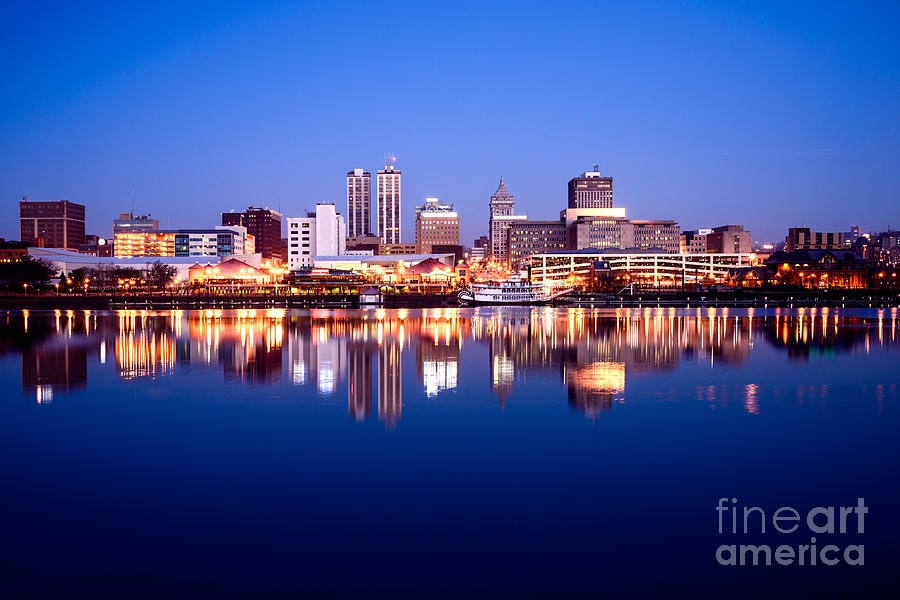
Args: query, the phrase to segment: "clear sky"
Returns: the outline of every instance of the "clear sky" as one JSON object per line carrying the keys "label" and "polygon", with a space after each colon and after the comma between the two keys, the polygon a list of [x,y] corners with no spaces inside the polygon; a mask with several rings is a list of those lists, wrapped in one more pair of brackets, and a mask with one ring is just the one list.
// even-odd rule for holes
{"label": "clear sky", "polygon": [[487,231],[487,203],[502,174],[517,203],[516,212],[543,219],[556,218],[565,204],[566,181],[595,164],[614,178],[615,200],[634,218],[671,218],[687,229],[729,223],[747,224],[756,239],[782,239],[788,226],[806,224],[818,230],[843,231],[856,222],[867,231],[900,225],[900,3],[830,2],[383,2],[254,2],[171,3],[155,2],[64,3],[4,2],[0,8],[0,70],[3,94],[0,98],[0,237],[17,238],[17,202],[24,194],[36,200],[67,199],[87,205],[88,233],[109,235],[113,216],[130,208],[157,216],[165,227],[206,227],[220,223],[218,212],[262,204],[296,216],[319,201],[333,201],[345,212],[345,173],[355,166],[375,172],[387,151],[396,153],[403,176],[403,238],[413,242],[413,207],[430,194],[455,205],[462,215],[463,243]]}

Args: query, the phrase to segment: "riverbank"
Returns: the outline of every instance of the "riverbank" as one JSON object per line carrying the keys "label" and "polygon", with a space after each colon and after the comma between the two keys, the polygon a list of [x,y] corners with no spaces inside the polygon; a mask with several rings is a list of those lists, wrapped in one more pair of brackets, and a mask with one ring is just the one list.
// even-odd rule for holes
{"label": "riverbank", "polygon": [[[377,306],[387,308],[437,308],[459,306],[456,293],[446,294],[399,294],[383,295],[381,304],[361,304],[358,295],[173,295],[161,294],[149,295],[55,294],[37,295],[14,294],[0,295],[0,309],[75,309],[88,310],[171,309],[292,308],[356,308]],[[654,290],[622,295],[608,294],[575,294],[557,299],[553,304],[559,306],[588,307],[690,307],[695,306],[724,307],[761,307],[772,306],[795,307],[900,307],[900,290],[757,290],[731,289],[703,291],[680,291]]]}
{"label": "riverbank", "polygon": [[170,309],[188,309],[275,308],[358,308],[362,306],[379,306],[387,308],[416,307],[429,308],[436,307],[457,306],[456,294],[392,294],[383,296],[381,304],[360,304],[360,296],[331,294],[325,295],[248,295],[170,295],[166,294],[142,295],[110,295],[90,294],[27,294],[16,294],[0,295],[0,309],[27,309],[31,310],[52,309],[108,310],[151,309],[157,310]]}
{"label": "riverbank", "polygon": [[796,307],[891,307],[900,306],[900,290],[858,289],[804,290],[758,290],[733,288],[724,290],[694,291],[671,291],[663,290],[637,291],[633,294],[573,294],[561,299],[559,303],[572,306],[605,307],[640,307],[644,306],[675,307],[705,306],[716,307],[765,307],[769,306]]}

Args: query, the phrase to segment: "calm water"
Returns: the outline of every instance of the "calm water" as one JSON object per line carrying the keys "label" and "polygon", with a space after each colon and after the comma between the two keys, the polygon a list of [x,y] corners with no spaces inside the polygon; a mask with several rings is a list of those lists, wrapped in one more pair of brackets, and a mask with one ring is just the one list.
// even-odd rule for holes
{"label": "calm water", "polygon": [[[112,595],[231,594],[347,591],[529,593],[578,591],[617,595],[656,591],[709,594],[855,591],[869,596],[889,581],[898,561],[900,323],[894,310],[579,310],[495,308],[380,311],[15,312],[0,314],[0,482],[1,595],[46,595],[84,591]],[[819,537],[819,544],[865,544],[865,566],[719,566],[714,555],[722,543],[809,544],[809,536],[719,536],[715,507],[720,497],[737,497],[741,506],[775,508],[867,504],[865,532]]]}

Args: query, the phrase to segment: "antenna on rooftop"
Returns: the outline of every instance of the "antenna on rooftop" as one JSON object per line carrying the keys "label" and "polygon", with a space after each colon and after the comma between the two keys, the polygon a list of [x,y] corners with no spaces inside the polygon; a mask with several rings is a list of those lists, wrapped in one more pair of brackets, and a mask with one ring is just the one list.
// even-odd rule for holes
{"label": "antenna on rooftop", "polygon": [[593,165],[593,170],[596,172],[600,171],[599,170],[599,164],[595,163]]}

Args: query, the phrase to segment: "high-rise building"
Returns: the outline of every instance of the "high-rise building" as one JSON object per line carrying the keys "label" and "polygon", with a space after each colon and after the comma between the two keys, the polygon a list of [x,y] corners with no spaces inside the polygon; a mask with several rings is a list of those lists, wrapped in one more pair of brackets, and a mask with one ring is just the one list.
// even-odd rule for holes
{"label": "high-rise building", "polygon": [[458,213],[454,211],[453,205],[442,204],[437,197],[426,197],[424,205],[416,207],[416,252],[420,254],[430,253],[433,245],[459,245],[459,225],[460,221]]}
{"label": "high-rise building", "polygon": [[385,160],[384,169],[377,170],[378,222],[378,233],[382,244],[401,244],[401,171],[395,168],[396,158],[392,156]]}
{"label": "high-rise building", "polygon": [[603,177],[595,164],[595,170],[583,173],[580,177],[576,177],[568,182],[568,208],[611,208],[613,204],[613,177]]}
{"label": "high-rise building", "polygon": [[261,254],[263,259],[270,259],[279,261],[281,257],[281,226],[282,214],[276,211],[264,208],[250,207],[244,212],[238,213],[222,213],[222,225],[236,225],[246,227],[248,234],[252,235],[255,241],[255,251]]}
{"label": "high-rise building", "polygon": [[343,255],[346,251],[346,226],[343,216],[336,212],[334,203],[317,203],[315,211],[307,211],[307,216],[303,218],[288,218],[288,265],[291,270],[296,270],[313,266],[315,256],[330,256]]}
{"label": "high-rise building", "polygon": [[370,205],[371,201],[370,173],[361,169],[355,169],[347,173],[347,235],[351,237],[366,236],[371,235]]}
{"label": "high-rise building", "polygon": [[29,201],[27,197],[23,197],[19,204],[20,240],[32,246],[64,249],[75,251],[85,243],[85,206],[68,201]]}
{"label": "high-rise building", "polygon": [[502,175],[498,189],[491,197],[489,205],[490,214],[489,221],[489,255],[498,261],[506,263],[509,259],[508,246],[508,228],[514,223],[527,220],[527,215],[514,215],[514,197],[505,187]]}

